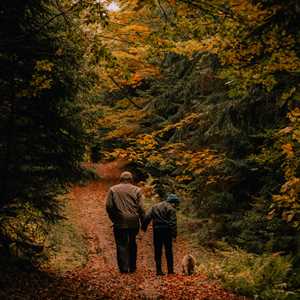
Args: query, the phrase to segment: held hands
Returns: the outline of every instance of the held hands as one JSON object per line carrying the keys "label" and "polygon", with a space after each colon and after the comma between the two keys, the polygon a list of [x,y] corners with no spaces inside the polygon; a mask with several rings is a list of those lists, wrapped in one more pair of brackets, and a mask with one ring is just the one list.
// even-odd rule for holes
{"label": "held hands", "polygon": [[137,237],[138,240],[142,240],[143,239],[145,234],[145,230],[142,229],[142,230]]}

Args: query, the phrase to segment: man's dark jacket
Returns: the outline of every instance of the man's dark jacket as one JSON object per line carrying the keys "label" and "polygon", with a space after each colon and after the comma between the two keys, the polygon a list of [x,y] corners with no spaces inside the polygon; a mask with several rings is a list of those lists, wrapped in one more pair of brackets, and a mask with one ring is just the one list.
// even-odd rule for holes
{"label": "man's dark jacket", "polygon": [[147,228],[152,219],[153,223],[153,228],[156,229],[162,228],[166,228],[171,230],[172,237],[176,238],[177,234],[177,223],[176,210],[171,204],[166,201],[163,201],[153,206],[146,215],[143,222],[142,227],[142,228],[145,232]]}
{"label": "man's dark jacket", "polygon": [[106,209],[109,216],[114,225],[115,228],[130,229],[139,228],[142,221],[143,223],[144,214],[145,214],[143,206],[143,195],[140,188],[132,184],[128,183],[121,183],[111,187],[107,195],[106,202]]}

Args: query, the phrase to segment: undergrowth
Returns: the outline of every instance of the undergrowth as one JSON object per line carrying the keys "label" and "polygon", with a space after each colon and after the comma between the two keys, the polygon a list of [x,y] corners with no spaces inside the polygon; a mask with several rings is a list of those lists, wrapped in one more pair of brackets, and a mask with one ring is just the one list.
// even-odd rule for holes
{"label": "undergrowth", "polygon": [[[214,221],[209,218],[199,218],[195,216],[191,217],[185,213],[185,209],[186,203],[183,202],[177,213],[178,232],[185,238],[196,251],[197,271],[205,274],[211,279],[219,280],[225,288],[238,294],[259,300],[294,300],[299,299],[300,289],[295,289],[297,279],[299,274],[293,267],[293,260],[288,256],[283,256],[280,252],[274,253],[265,253],[260,255],[247,252],[239,248],[233,248],[224,241],[215,239],[215,232],[211,232],[214,227],[210,224]],[[145,208],[148,208],[159,201],[164,200],[155,195],[151,197],[147,196],[145,202]],[[151,180],[143,187],[146,191],[151,190]]]}
{"label": "undergrowth", "polygon": [[209,278],[220,280],[225,288],[233,291],[238,294],[258,299],[265,300],[273,299],[280,300],[294,300],[299,299],[299,294],[300,290],[291,289],[292,283],[297,276],[292,267],[292,261],[290,257],[281,256],[279,253],[258,255],[236,248],[232,248],[224,243],[219,242],[219,249],[215,249],[215,256],[207,256],[202,260],[198,267],[198,271],[207,274]]}
{"label": "undergrowth", "polygon": [[59,221],[55,224],[51,226],[47,241],[47,246],[49,253],[48,252],[49,259],[48,263],[51,268],[57,271],[62,272],[68,271],[74,269],[74,268],[83,266],[87,262],[88,256],[88,252],[86,240],[83,235],[80,231],[72,222],[72,209],[66,200],[64,200],[64,210],[63,208],[64,217]]}

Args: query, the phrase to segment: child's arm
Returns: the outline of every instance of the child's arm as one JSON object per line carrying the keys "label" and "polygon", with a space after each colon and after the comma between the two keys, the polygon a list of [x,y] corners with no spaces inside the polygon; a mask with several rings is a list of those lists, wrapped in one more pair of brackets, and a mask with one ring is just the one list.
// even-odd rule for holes
{"label": "child's arm", "polygon": [[169,224],[171,229],[172,235],[172,236],[175,240],[177,236],[177,220],[176,211],[177,210],[173,209],[170,212],[170,219]]}
{"label": "child's arm", "polygon": [[137,195],[138,211],[140,222],[143,224],[145,216],[144,201],[144,196],[141,191],[140,189]]}

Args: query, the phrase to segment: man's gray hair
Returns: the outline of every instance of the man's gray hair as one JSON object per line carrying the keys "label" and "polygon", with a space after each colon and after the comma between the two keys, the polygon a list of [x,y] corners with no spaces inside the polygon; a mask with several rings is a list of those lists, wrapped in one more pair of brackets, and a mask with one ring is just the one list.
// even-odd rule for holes
{"label": "man's gray hair", "polygon": [[122,172],[120,176],[120,180],[121,182],[124,181],[133,181],[133,176],[131,172],[127,171],[123,172]]}

